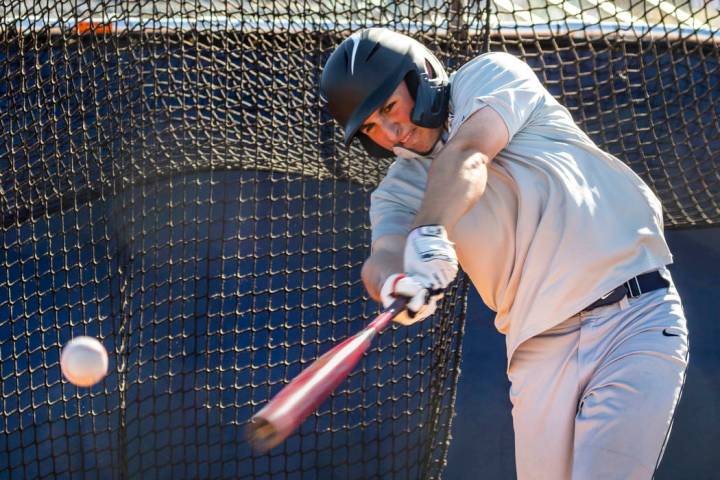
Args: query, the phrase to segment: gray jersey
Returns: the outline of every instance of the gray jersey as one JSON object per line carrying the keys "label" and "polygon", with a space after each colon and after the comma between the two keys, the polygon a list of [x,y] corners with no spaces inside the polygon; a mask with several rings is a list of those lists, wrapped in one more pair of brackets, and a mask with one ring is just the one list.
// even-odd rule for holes
{"label": "gray jersey", "polygon": [[[664,239],[661,204],[646,184],[621,161],[599,149],[576,125],[568,111],[547,92],[529,66],[513,56],[502,53],[487,53],[464,65],[452,78],[449,132],[450,139],[467,118],[480,109],[490,107],[501,116],[508,129],[510,141],[489,166],[487,187],[484,196],[459,222],[451,235],[461,264],[487,305],[497,313],[495,323],[499,331],[506,334],[508,359],[519,344],[569,318],[612,289],[634,276],[670,263],[672,259]],[[372,195],[370,212],[373,240],[388,234],[407,234],[420,207],[426,184],[430,159],[397,159]]]}

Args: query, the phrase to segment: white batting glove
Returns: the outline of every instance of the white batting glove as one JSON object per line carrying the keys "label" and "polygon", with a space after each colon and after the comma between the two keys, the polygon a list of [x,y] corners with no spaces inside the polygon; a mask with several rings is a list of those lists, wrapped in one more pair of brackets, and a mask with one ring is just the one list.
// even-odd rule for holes
{"label": "white batting glove", "polygon": [[409,299],[406,306],[406,310],[395,317],[394,321],[407,326],[422,320],[430,316],[436,311],[437,305],[437,301],[443,297],[442,291],[434,294],[416,278],[400,273],[391,275],[387,278],[381,290],[381,299],[384,307],[387,308],[393,303],[396,298],[401,296]]}
{"label": "white batting glove", "polygon": [[408,276],[422,278],[421,283],[431,290],[443,290],[452,282],[457,274],[458,268],[457,258],[453,243],[448,240],[446,229],[441,225],[425,225],[413,229],[408,236],[406,243],[404,255],[404,270]]}

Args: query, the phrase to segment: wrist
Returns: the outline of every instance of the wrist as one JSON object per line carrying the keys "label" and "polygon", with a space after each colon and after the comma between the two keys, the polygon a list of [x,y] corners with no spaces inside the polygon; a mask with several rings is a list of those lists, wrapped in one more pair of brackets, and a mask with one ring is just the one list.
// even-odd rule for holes
{"label": "wrist", "polygon": [[457,263],[454,248],[454,243],[449,240],[447,230],[443,225],[435,224],[426,224],[415,227],[409,234],[406,241],[406,246],[404,258],[404,266],[403,270],[407,273],[419,273],[412,269],[412,262],[408,262],[408,258],[415,257],[416,260],[429,261],[432,259],[441,259]]}
{"label": "wrist", "polygon": [[410,275],[419,279],[428,290],[443,290],[454,278],[458,270],[457,257],[453,243],[449,240],[445,227],[441,225],[421,225],[411,231],[407,238],[404,256],[404,266],[403,271]]}
{"label": "wrist", "polygon": [[418,224],[413,227],[409,235],[416,235],[431,236],[438,237],[446,239],[448,238],[447,232],[447,228],[443,224],[439,223],[421,223],[423,224]]}

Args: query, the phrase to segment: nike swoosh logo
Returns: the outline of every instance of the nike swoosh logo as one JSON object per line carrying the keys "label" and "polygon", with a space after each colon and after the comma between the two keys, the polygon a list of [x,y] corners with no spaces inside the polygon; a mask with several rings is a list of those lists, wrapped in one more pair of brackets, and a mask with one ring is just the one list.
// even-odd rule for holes
{"label": "nike swoosh logo", "polygon": [[354,66],[357,49],[359,45],[360,39],[360,32],[354,34],[351,38],[353,42],[353,47],[351,55],[351,75],[355,74],[354,73]]}
{"label": "nike swoosh logo", "polygon": [[663,336],[674,337],[680,336],[679,335],[679,334],[672,331],[672,330],[665,328],[662,332]]}

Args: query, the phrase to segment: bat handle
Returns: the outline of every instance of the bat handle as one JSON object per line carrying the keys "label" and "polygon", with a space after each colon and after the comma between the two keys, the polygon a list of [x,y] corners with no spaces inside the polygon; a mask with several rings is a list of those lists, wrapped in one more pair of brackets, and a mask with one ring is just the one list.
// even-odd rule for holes
{"label": "bat handle", "polygon": [[404,310],[409,299],[405,297],[399,297],[387,308],[374,320],[365,329],[373,328],[377,334],[378,333],[385,329],[391,322],[395,318]]}

